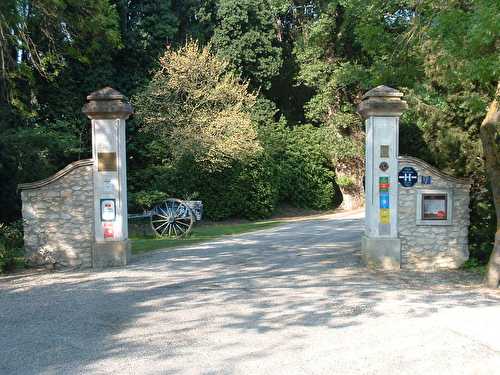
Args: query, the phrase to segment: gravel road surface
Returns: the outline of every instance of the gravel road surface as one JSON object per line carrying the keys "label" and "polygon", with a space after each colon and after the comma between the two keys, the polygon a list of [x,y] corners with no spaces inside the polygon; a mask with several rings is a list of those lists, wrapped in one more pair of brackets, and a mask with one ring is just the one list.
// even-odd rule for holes
{"label": "gravel road surface", "polygon": [[427,274],[408,272],[376,272],[365,269],[360,262],[359,251],[363,220],[360,213],[337,215],[287,223],[271,229],[230,237],[190,247],[160,251],[135,258],[127,268],[93,272],[59,272],[29,275],[15,275],[0,278],[0,374],[198,374],[202,375],[249,374],[255,375],[334,374],[500,374],[500,292],[481,288],[479,277],[460,271]]}

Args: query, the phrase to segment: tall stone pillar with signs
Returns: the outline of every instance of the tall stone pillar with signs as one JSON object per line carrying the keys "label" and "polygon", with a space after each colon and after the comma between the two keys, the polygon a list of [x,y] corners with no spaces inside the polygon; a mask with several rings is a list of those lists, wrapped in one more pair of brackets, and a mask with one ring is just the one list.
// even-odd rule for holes
{"label": "tall stone pillar with signs", "polygon": [[362,239],[362,257],[368,265],[388,269],[399,269],[401,257],[401,243],[398,237],[398,215],[397,210],[398,188],[398,149],[399,117],[407,108],[407,103],[402,100],[403,93],[386,86],[379,86],[366,93],[358,107],[358,112],[365,119],[366,133],[365,212],[365,233]]}
{"label": "tall stone pillar with signs", "polygon": [[132,107],[123,94],[109,87],[107,87],[87,95],[88,102],[83,108],[83,112],[92,120],[92,142],[94,194],[94,237],[92,253],[92,266],[96,268],[126,265],[130,256],[130,246],[128,238],[127,207],[126,160],[125,122],[133,111]]}

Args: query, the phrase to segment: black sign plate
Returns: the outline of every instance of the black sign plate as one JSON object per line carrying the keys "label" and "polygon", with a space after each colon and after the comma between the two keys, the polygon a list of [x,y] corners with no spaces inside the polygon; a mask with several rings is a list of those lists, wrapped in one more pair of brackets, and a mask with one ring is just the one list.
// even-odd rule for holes
{"label": "black sign plate", "polygon": [[398,178],[399,183],[404,187],[411,187],[415,185],[418,180],[418,174],[414,168],[410,167],[404,167],[399,171]]}

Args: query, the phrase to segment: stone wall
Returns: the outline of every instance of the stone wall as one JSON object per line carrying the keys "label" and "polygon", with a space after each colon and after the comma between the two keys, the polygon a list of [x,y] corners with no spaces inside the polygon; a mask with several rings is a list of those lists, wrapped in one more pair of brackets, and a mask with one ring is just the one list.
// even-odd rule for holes
{"label": "stone wall", "polygon": [[[407,188],[399,186],[398,223],[401,246],[401,268],[425,271],[431,271],[439,269],[452,269],[460,267],[469,257],[468,247],[469,197],[470,181],[466,179],[458,179],[443,173],[419,159],[408,157],[400,157],[398,161],[399,166],[398,170],[404,167],[413,167],[418,173],[419,180],[413,187]],[[452,202],[451,223],[447,225],[418,225],[417,220],[417,196],[419,190],[448,190],[452,195]],[[422,184],[421,176],[431,176],[432,184]]]}
{"label": "stone wall", "polygon": [[93,220],[94,216],[93,181],[92,168],[93,160],[89,159],[74,162],[48,179],[32,183],[20,185],[24,226],[25,251],[28,262],[34,265],[40,265],[53,263],[65,267],[92,267]]}

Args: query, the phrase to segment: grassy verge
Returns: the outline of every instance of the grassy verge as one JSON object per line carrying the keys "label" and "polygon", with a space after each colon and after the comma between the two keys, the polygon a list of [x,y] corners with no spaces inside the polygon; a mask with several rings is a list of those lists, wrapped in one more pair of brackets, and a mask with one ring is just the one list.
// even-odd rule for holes
{"label": "grassy verge", "polygon": [[5,269],[1,269],[4,267],[0,267],[0,275],[11,273],[22,270],[26,268],[26,265],[24,257],[22,254],[19,253],[15,255],[13,259],[13,263]]}
{"label": "grassy verge", "polygon": [[215,224],[199,226],[195,226],[192,231],[190,236],[179,239],[148,237],[132,238],[132,251],[134,254],[138,254],[154,250],[169,248],[180,246],[190,245],[218,238],[227,235],[234,235],[273,227],[281,223],[278,221],[267,221],[263,222],[240,223],[234,224]]}
{"label": "grassy verge", "polygon": [[486,270],[487,266],[486,264],[481,264],[478,260],[474,258],[471,258],[466,261],[462,267],[462,269],[472,272],[481,274],[483,276],[487,275],[486,274]]}

